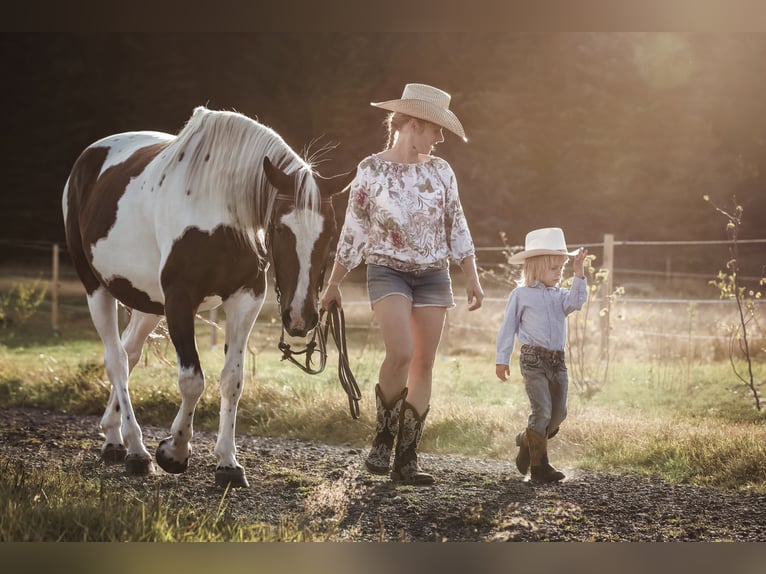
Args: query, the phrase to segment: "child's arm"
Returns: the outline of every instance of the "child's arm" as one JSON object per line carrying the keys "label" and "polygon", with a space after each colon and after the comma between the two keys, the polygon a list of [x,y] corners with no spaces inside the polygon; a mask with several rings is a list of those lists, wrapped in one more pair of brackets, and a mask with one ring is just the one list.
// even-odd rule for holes
{"label": "child's arm", "polygon": [[580,248],[573,261],[573,269],[575,277],[573,281],[571,289],[563,290],[563,309],[565,314],[568,315],[573,312],[582,308],[587,300],[588,293],[587,282],[584,272],[584,262],[588,253],[586,249]]}
{"label": "child's arm", "polygon": [[509,372],[509,367],[514,346],[516,335],[518,331],[518,292],[515,288],[510,295],[505,309],[503,321],[498,332],[496,344],[496,373],[499,379],[503,381],[507,379]]}

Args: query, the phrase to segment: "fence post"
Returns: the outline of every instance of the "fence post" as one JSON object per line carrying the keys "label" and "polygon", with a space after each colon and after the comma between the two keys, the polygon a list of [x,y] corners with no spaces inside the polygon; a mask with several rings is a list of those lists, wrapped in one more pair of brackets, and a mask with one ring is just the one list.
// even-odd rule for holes
{"label": "fence post", "polygon": [[605,309],[605,313],[601,317],[601,360],[608,360],[609,354],[610,312],[610,296],[613,290],[614,252],[614,234],[604,234],[603,262],[603,268],[607,273],[602,288],[602,309]]}
{"label": "fence post", "polygon": [[54,334],[58,336],[59,330],[59,249],[59,245],[54,242],[52,253],[52,268],[51,291],[52,302],[51,311],[51,325]]}

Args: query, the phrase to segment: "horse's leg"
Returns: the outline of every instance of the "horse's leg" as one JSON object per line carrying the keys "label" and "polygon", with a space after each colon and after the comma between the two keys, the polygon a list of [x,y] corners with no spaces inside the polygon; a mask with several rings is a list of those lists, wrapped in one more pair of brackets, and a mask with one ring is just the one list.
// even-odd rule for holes
{"label": "horse's leg", "polygon": [[129,371],[131,372],[139,361],[142,355],[144,344],[148,336],[156,327],[161,320],[161,316],[149,314],[134,310],[132,310],[130,320],[122,334],[121,341],[128,355]]}
{"label": "horse's leg", "polygon": [[[145,341],[148,336],[160,321],[161,317],[132,310],[129,322],[122,334],[121,343],[127,354],[128,364],[128,371],[130,374],[140,359]],[[105,435],[105,440],[102,449],[102,459],[108,463],[123,462],[126,453],[120,428],[120,406],[112,387],[104,415],[101,420],[101,427]]]}
{"label": "horse's leg", "polygon": [[223,304],[226,317],[226,330],[225,363],[221,374],[220,387],[221,399],[219,421],[219,430],[215,450],[218,462],[216,469],[216,484],[222,487],[249,487],[244,470],[236,461],[235,430],[238,403],[242,393],[244,381],[245,353],[248,339],[254,323],[263,305],[265,297],[265,284],[264,291],[257,298],[250,290],[241,290],[226,299]]}
{"label": "horse's leg", "polygon": [[182,289],[166,291],[165,308],[169,334],[176,350],[178,363],[178,385],[181,396],[181,405],[171,427],[171,435],[160,442],[156,451],[157,462],[165,471],[176,474],[184,472],[188,466],[188,461],[192,450],[190,444],[193,434],[193,419],[196,406],[204,390],[205,383],[196,346],[194,328],[195,306]]}
{"label": "horse's leg", "polygon": [[120,340],[118,328],[117,302],[102,285],[87,298],[90,313],[95,327],[104,345],[105,368],[112,387],[108,404],[101,422],[105,435],[102,457],[109,460],[122,455],[113,453],[109,445],[114,445],[114,450],[120,451],[124,440],[126,451],[124,457],[128,473],[137,475],[148,474],[151,470],[151,456],[144,446],[141,430],[136,420],[129,395],[128,387],[129,369],[128,355]]}

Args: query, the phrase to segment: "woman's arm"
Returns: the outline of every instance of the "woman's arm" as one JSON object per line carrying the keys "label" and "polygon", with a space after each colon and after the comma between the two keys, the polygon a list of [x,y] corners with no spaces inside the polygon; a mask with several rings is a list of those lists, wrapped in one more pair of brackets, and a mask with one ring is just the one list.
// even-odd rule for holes
{"label": "woman's arm", "polygon": [[321,309],[327,310],[331,302],[335,302],[339,308],[342,308],[342,297],[340,289],[340,284],[349,271],[348,269],[336,261],[334,264],[327,286],[321,298],[320,305]]}

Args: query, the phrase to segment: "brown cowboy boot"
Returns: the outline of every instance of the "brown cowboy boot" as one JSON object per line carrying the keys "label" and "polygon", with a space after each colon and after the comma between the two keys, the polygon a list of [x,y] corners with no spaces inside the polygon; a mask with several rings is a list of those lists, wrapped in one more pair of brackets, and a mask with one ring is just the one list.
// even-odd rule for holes
{"label": "brown cowboy boot", "polygon": [[429,485],[434,483],[434,477],[422,471],[418,465],[417,450],[422,434],[425,420],[429,409],[420,417],[414,407],[405,401],[400,419],[397,440],[394,457],[393,469],[390,476],[393,481],[416,485]]}
{"label": "brown cowboy boot", "polygon": [[526,432],[526,436],[529,446],[530,453],[531,475],[532,481],[551,482],[562,480],[565,476],[564,474],[553,467],[549,464],[547,452],[547,436],[538,433],[529,427]]}
{"label": "brown cowboy boot", "polygon": [[385,475],[389,473],[390,467],[390,460],[395,438],[398,431],[401,408],[408,391],[406,387],[402,392],[391,404],[387,405],[382,395],[379,384],[376,384],[375,389],[377,416],[376,432],[371,448],[365,461],[366,468],[373,474]]}
{"label": "brown cowboy boot", "polygon": [[528,473],[530,464],[530,455],[529,444],[526,435],[526,431],[522,431],[516,435],[516,444],[519,448],[515,461],[518,470],[524,477]]}
{"label": "brown cowboy boot", "polygon": [[[516,458],[516,466],[520,473],[524,476],[529,472],[530,460],[529,444],[526,435],[526,431],[522,431],[517,434],[515,441],[519,449]],[[548,439],[553,438],[559,431],[560,427],[558,427],[548,434]]]}

